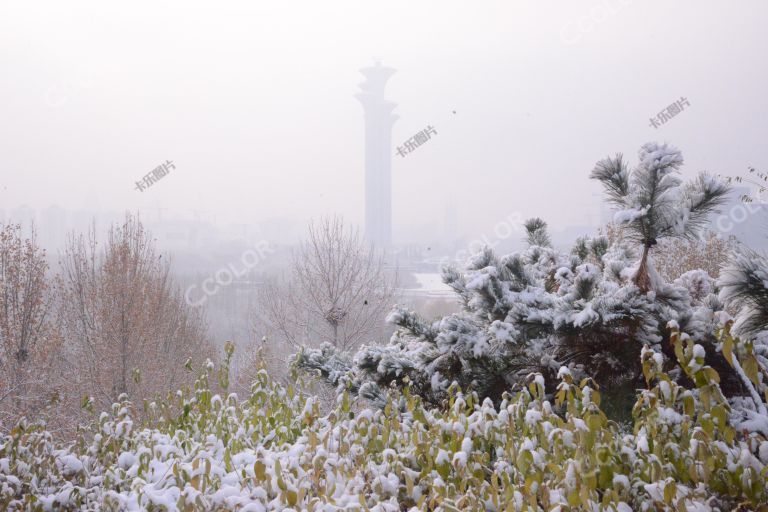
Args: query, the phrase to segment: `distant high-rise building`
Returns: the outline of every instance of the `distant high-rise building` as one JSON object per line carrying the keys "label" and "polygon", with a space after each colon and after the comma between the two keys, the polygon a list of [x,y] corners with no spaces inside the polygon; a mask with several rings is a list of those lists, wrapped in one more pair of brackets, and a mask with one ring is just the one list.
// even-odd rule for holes
{"label": "distant high-rise building", "polygon": [[39,232],[41,244],[48,249],[54,251],[63,248],[66,239],[68,228],[67,217],[69,213],[57,205],[53,205],[41,211]]}
{"label": "distant high-rise building", "polygon": [[392,113],[397,104],[384,99],[384,91],[387,80],[395,73],[395,69],[382,66],[378,60],[374,66],[359,70],[367,80],[360,85],[361,91],[354,96],[363,104],[365,119],[365,237],[379,248],[390,247],[392,239],[391,171],[391,135],[393,123],[399,117]]}

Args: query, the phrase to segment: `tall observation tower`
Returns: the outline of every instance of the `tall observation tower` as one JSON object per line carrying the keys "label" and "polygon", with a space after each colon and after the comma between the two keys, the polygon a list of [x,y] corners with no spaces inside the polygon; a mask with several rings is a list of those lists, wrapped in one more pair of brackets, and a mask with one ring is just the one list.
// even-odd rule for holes
{"label": "tall observation tower", "polygon": [[385,248],[391,245],[392,235],[391,176],[391,139],[392,125],[398,117],[392,113],[397,104],[384,99],[384,91],[387,80],[395,73],[395,69],[385,67],[377,60],[374,66],[359,70],[367,80],[360,85],[361,91],[354,96],[363,104],[365,122],[365,237],[378,248]]}

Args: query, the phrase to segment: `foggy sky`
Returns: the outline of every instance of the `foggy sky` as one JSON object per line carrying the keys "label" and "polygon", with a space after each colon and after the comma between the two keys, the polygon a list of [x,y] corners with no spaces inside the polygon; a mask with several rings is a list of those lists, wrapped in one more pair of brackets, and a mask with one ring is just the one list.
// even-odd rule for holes
{"label": "foggy sky", "polygon": [[[455,200],[461,233],[482,232],[515,212],[543,217],[556,227],[598,222],[599,186],[586,178],[597,159],[622,151],[633,164],[640,144],[653,140],[672,142],[684,152],[686,176],[701,170],[728,174],[745,173],[748,165],[768,170],[768,30],[768,4],[759,0],[728,3],[709,1],[412,1],[256,1],[244,2],[0,2],[0,208],[7,210],[20,205],[114,210],[162,208],[247,223],[269,217],[290,217],[300,221],[329,212],[363,223],[363,112],[354,95],[363,79],[358,71],[378,58],[398,71],[388,83],[387,97],[398,104],[393,134],[393,202],[395,242],[404,241],[443,223],[448,202]],[[134,182],[165,160],[173,160],[177,170],[143,193],[134,190]],[[395,147],[430,124],[439,134],[405,158],[394,155]],[[682,96],[691,103],[687,109],[656,130],[648,119]]]}

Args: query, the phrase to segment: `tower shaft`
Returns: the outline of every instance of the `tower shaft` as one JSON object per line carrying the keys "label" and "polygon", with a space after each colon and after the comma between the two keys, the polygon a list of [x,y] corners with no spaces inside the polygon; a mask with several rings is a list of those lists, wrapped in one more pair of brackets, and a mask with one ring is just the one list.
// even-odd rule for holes
{"label": "tower shaft", "polygon": [[391,142],[392,126],[397,117],[392,112],[397,105],[384,99],[384,90],[387,80],[396,70],[382,66],[378,61],[374,66],[360,70],[367,80],[360,85],[361,92],[355,95],[363,106],[365,121],[365,233],[367,239],[378,247],[385,248],[391,245],[392,239],[391,158]]}

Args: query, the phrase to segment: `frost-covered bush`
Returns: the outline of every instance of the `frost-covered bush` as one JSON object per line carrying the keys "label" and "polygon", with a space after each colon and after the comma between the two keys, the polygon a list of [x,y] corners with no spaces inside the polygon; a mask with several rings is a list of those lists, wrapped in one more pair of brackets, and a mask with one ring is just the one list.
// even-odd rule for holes
{"label": "frost-covered bush", "polygon": [[[727,324],[720,337],[722,344],[720,348],[728,361],[734,368],[743,385],[745,397],[738,404],[743,420],[750,430],[762,427],[764,435],[768,435],[768,258],[740,246],[733,254],[728,264],[723,268],[718,284],[720,291],[719,297],[731,310],[736,312],[735,321]],[[735,338],[731,335],[731,329],[739,337]]]}
{"label": "frost-covered bush", "polygon": [[[644,292],[630,279],[636,256],[631,246],[619,245],[608,247],[605,238],[581,239],[569,255],[548,247],[532,246],[524,252],[499,258],[488,248],[471,258],[463,272],[448,268],[442,278],[456,292],[464,307],[460,312],[429,322],[414,312],[396,308],[388,319],[399,327],[387,346],[365,346],[351,358],[329,346],[304,350],[296,356],[299,367],[319,371],[334,384],[348,387],[381,404],[389,385],[409,385],[426,400],[438,405],[452,383],[498,402],[502,394],[524,383],[529,372],[544,374],[548,392],[556,387],[558,368],[566,365],[578,380],[588,376],[598,382],[612,400],[625,399],[627,413],[634,390],[642,384],[640,350],[646,344],[673,361],[667,325],[671,321],[708,349],[715,348],[714,330],[718,326],[717,313],[722,310],[714,281],[701,271],[686,273],[673,283],[660,282],[655,289]],[[728,390],[739,389],[722,357],[711,349],[707,359],[729,378]]]}
{"label": "frost-covered bush", "polygon": [[79,441],[70,445],[58,445],[44,428],[21,423],[0,442],[0,508],[7,510],[244,510],[375,511],[432,510],[451,511],[528,510],[753,510],[768,501],[768,441],[763,433],[742,434],[728,423],[729,407],[719,390],[717,373],[704,363],[702,347],[673,333],[672,338],[681,364],[696,386],[681,387],[662,370],[660,353],[643,348],[641,365],[649,387],[636,396],[634,427],[627,431],[608,419],[600,408],[601,396],[592,379],[578,380],[563,366],[554,400],[547,399],[541,375],[532,375],[527,386],[515,393],[505,393],[498,405],[451,387],[445,408],[430,408],[408,387],[386,393],[384,408],[360,408],[346,392],[340,395],[336,410],[322,417],[316,400],[272,382],[265,372],[258,373],[248,397],[214,395],[208,382],[214,370],[206,369],[192,391],[182,391],[164,401],[147,404],[147,424],[139,425],[132,419],[136,405],[126,401],[113,405]]}
{"label": "frost-covered bush", "polygon": [[[502,394],[521,384],[531,371],[543,374],[548,391],[554,390],[558,368],[566,365],[576,378],[591,377],[606,391],[612,417],[628,414],[634,390],[641,385],[640,349],[647,344],[673,361],[667,325],[672,322],[707,348],[713,348],[717,314],[722,308],[714,281],[703,271],[688,272],[672,283],[665,282],[654,269],[650,252],[659,239],[693,236],[727,192],[727,187],[704,174],[685,184],[677,173],[683,159],[679,151],[665,144],[645,144],[640,150],[640,165],[631,173],[620,156],[599,162],[591,176],[602,182],[612,203],[619,208],[615,218],[624,235],[610,244],[606,237],[580,238],[569,254],[552,249],[543,220],[533,218],[525,224],[529,248],[523,252],[500,257],[488,248],[471,257],[462,271],[451,268],[443,270],[443,281],[455,291],[463,306],[462,311],[430,322],[411,311],[396,308],[388,319],[399,327],[387,346],[364,346],[351,359],[329,347],[305,350],[296,357],[300,367],[319,371],[336,384],[342,384],[381,404],[386,387],[408,383],[425,399],[437,404],[441,402],[452,382],[498,402]],[[724,374],[727,393],[739,393],[741,386],[722,357],[711,349],[707,361]]]}

